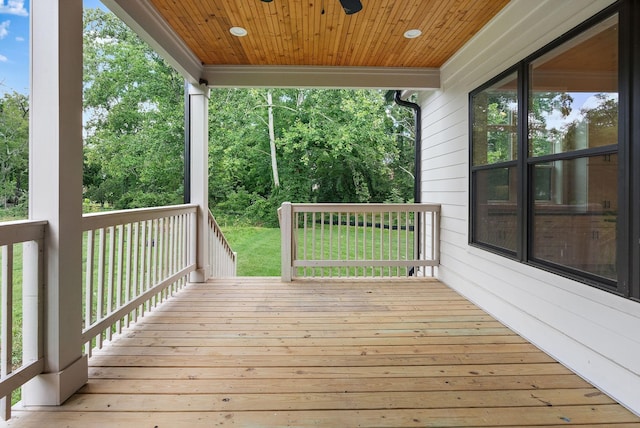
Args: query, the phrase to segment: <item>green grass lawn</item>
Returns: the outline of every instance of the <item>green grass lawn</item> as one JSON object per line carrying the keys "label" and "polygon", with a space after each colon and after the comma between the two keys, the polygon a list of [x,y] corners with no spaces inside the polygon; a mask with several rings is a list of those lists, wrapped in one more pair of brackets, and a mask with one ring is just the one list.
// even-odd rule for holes
{"label": "green grass lawn", "polygon": [[[400,239],[395,231],[390,240],[390,231],[369,228],[365,235],[363,227],[349,229],[348,237],[344,227],[341,235],[336,228],[330,244],[328,227],[326,226],[321,239],[320,227],[316,227],[315,237],[318,243],[322,243],[322,255],[308,248],[308,258],[352,260],[358,260],[386,259],[399,256],[401,259],[407,256],[412,257],[413,249],[413,235],[406,236],[402,231]],[[223,232],[231,247],[238,255],[237,276],[281,276],[281,270],[281,233],[279,228],[247,227],[233,227],[222,227]],[[396,274],[396,268],[337,268],[325,268],[322,272],[319,267],[314,273],[328,276],[373,275],[387,276]],[[302,252],[305,242],[301,228],[298,243],[298,250]],[[360,243],[356,254],[356,249],[353,244],[356,240]],[[384,250],[384,254],[379,253],[381,246]],[[347,239],[351,240],[350,248],[347,243]],[[307,239],[310,245],[311,235]]]}
{"label": "green grass lawn", "polygon": [[233,250],[238,253],[237,276],[281,276],[280,256],[281,252],[280,241],[280,228],[246,227],[223,227],[222,229]]}

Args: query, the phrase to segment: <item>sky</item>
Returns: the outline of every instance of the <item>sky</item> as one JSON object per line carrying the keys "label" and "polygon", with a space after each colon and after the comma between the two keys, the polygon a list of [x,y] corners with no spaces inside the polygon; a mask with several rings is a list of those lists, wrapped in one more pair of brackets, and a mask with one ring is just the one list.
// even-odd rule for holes
{"label": "sky", "polygon": [[[30,0],[0,0],[0,95],[14,91],[27,94],[29,90],[29,10]],[[106,9],[99,0],[84,0],[84,8],[92,8],[99,7]]]}

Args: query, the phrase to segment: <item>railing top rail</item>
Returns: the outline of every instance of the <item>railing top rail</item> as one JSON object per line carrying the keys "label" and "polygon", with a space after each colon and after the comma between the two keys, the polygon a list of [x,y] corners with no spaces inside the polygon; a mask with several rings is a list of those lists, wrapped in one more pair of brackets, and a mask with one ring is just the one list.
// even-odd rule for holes
{"label": "railing top rail", "polygon": [[356,203],[321,203],[317,204],[311,203],[291,203],[293,212],[374,212],[376,213],[394,211],[408,212],[415,211],[429,211],[440,212],[441,204],[423,203],[399,204],[378,204]]}
{"label": "railing top rail", "polygon": [[214,230],[218,231],[221,237],[221,241],[224,247],[231,258],[235,260],[236,256],[230,244],[226,238],[215,218],[209,209],[208,214],[210,223]]}
{"label": "railing top rail", "polygon": [[208,213],[209,219],[212,223],[216,229],[220,229],[220,227],[211,211],[212,210],[208,210]]}
{"label": "railing top rail", "polygon": [[44,239],[45,227],[48,223],[46,220],[18,220],[16,221],[4,222],[0,223],[0,245],[8,245],[35,240]]}
{"label": "railing top rail", "polygon": [[122,224],[155,219],[165,217],[192,213],[197,210],[198,205],[191,204],[180,205],[124,210],[113,211],[87,214],[83,215],[83,231],[94,230],[106,227],[116,226]]}

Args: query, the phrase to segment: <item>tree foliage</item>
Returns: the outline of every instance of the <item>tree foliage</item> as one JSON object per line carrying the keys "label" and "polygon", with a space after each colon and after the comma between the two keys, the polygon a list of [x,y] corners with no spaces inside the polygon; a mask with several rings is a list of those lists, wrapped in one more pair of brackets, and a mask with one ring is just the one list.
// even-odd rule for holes
{"label": "tree foliage", "polygon": [[26,212],[28,185],[29,108],[28,96],[15,92],[5,94],[0,100],[0,206],[5,209],[13,209],[16,215],[24,217]]}
{"label": "tree foliage", "polygon": [[102,204],[107,203],[117,208],[129,208],[173,204],[182,202],[183,185],[184,97],[183,79],[122,22],[112,14],[98,9],[87,9],[84,18],[84,101],[86,125],[85,154],[85,197]]}
{"label": "tree foliage", "polygon": [[[412,197],[413,181],[413,134],[407,131],[411,111],[390,107],[380,91],[286,89],[252,90],[224,89],[213,91],[210,104],[210,177],[210,199],[218,211],[231,215],[248,216],[268,224],[276,223],[275,210],[284,199],[294,202],[364,202],[407,201]],[[271,161],[268,121],[268,93],[272,93],[275,128],[276,153],[280,183],[278,188],[274,185],[270,169]]]}
{"label": "tree foliage", "polygon": [[[250,223],[277,225],[276,209],[283,201],[304,202],[402,202],[411,200],[413,192],[413,119],[411,110],[388,104],[381,91],[284,89],[219,89],[211,92],[209,117],[210,143],[210,204],[217,214],[239,217]],[[184,80],[113,14],[99,9],[87,9],[84,16],[84,197],[92,202],[121,209],[179,203],[183,200]],[[0,203],[13,204],[25,196],[27,182],[28,114],[27,96],[12,93],[0,101],[0,158],[2,180]],[[269,108],[274,116],[270,127]],[[273,181],[279,175],[280,187]]]}

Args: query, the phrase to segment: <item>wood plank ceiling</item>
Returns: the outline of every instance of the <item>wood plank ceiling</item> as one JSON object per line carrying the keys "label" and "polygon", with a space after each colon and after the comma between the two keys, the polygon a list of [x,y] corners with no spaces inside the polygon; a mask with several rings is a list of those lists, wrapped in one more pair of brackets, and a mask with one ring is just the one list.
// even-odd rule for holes
{"label": "wood plank ceiling", "polygon": [[[363,10],[350,16],[344,13],[338,0],[275,0],[268,2],[257,0],[149,0],[155,8],[195,54],[204,65],[268,65],[351,66],[385,67],[438,68],[459,49],[510,1],[508,0],[362,0]],[[235,26],[244,27],[248,33],[244,38],[230,35],[230,28]],[[418,28],[423,34],[414,40],[403,37],[404,31]]]}

